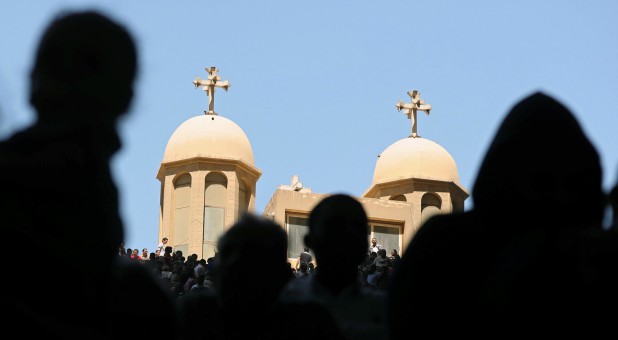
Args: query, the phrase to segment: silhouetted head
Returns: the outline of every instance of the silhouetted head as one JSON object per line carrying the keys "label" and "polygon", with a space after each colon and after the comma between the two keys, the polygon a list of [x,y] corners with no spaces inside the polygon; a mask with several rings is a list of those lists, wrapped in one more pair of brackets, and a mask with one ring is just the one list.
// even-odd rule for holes
{"label": "silhouetted head", "polygon": [[94,11],[87,11],[61,15],[48,26],[39,44],[31,77],[31,86],[30,101],[38,113],[39,123],[46,124],[50,122],[81,122],[86,121],[113,122],[123,113],[127,111],[133,94],[132,88],[137,66],[137,54],[133,39],[123,26]]}
{"label": "silhouetted head", "polygon": [[[133,337],[139,334],[146,335],[150,338],[154,338],[157,333],[169,338],[173,338],[176,330],[175,318],[171,317],[175,310],[174,300],[168,289],[164,284],[162,280],[155,276],[151,268],[135,261],[128,261],[122,258],[116,261],[114,273],[111,278],[112,291],[107,299],[107,303],[114,312],[103,314],[97,314],[101,319],[102,326],[112,338],[116,338],[118,334],[127,334]],[[163,327],[158,327],[146,329],[142,327],[135,327],[134,321],[140,324],[167,325]],[[137,313],[134,308],[126,308],[132,306],[141,308]]]}
{"label": "silhouetted head", "polygon": [[360,202],[348,195],[342,194],[335,194],[324,199],[311,211],[309,219],[309,233],[305,236],[304,243],[314,251],[316,259],[320,268],[340,268],[344,269],[356,268],[364,259],[368,246],[367,236],[368,226],[367,215]]}
{"label": "silhouetted head", "polygon": [[240,312],[244,309],[254,309],[276,301],[277,295],[289,279],[289,267],[287,263],[287,236],[281,227],[272,221],[250,214],[246,214],[219,239],[218,247],[219,251],[214,268],[215,272],[215,286],[223,306]]}
{"label": "silhouetted head", "polygon": [[481,165],[473,190],[473,196],[475,209],[496,214],[516,223],[526,220],[522,228],[535,222],[558,226],[565,222],[570,225],[593,224],[600,224],[603,214],[603,198],[600,160],[596,151],[569,110],[552,98],[541,93],[536,93],[526,98],[515,105],[502,122]]}

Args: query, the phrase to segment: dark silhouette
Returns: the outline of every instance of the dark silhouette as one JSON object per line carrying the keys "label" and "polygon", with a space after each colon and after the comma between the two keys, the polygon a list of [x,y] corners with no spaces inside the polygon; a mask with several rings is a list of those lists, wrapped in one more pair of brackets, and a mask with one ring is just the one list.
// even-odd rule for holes
{"label": "dark silhouette", "polygon": [[173,247],[171,246],[166,246],[164,249],[163,260],[165,264],[171,265],[173,261]]}
{"label": "dark silhouette", "polygon": [[300,266],[300,268],[296,271],[296,275],[295,273],[296,278],[308,278],[310,274],[308,270],[309,270],[308,266],[306,263],[302,263]]}
{"label": "dark silhouette", "polygon": [[312,256],[309,252],[309,248],[305,247],[303,253],[300,254],[298,259],[296,263],[295,269],[298,270],[300,265],[303,263],[308,266],[312,261],[313,260]]}
{"label": "dark silhouette", "polygon": [[109,308],[112,312],[107,315],[102,315],[105,319],[105,338],[112,339],[118,339],[120,334],[122,337],[137,338],[143,337],[150,338],[162,337],[168,339],[176,339],[179,331],[175,311],[175,303],[169,290],[156,275],[151,267],[142,263],[125,258],[119,258],[116,264],[114,275],[111,279],[112,287],[108,300]]}
{"label": "dark silhouette", "polygon": [[399,263],[401,260],[401,258],[396,249],[392,249],[390,256],[390,258],[392,262],[392,266],[395,270],[398,267]]}
{"label": "dark silhouette", "polygon": [[573,116],[564,106],[544,94],[536,93],[516,104],[501,124],[480,167],[473,190],[474,209],[468,212],[433,217],[421,227],[408,246],[394,275],[389,296],[388,319],[392,339],[409,338],[411,333],[418,337],[469,336],[499,338],[518,335],[547,334],[563,336],[579,329],[592,330],[592,320],[600,316],[603,305],[615,310],[615,301],[601,304],[601,297],[609,290],[604,285],[613,280],[611,275],[600,277],[611,264],[616,267],[615,255],[593,249],[611,249],[614,242],[601,229],[604,199],[601,187],[601,168],[597,153]]}
{"label": "dark silhouette", "polygon": [[376,253],[377,255],[373,263],[375,270],[373,273],[368,275],[367,279],[367,283],[375,287],[384,288],[388,282],[390,265],[389,260],[386,256],[386,249],[381,249]]}
{"label": "dark silhouette", "polygon": [[366,288],[359,272],[359,266],[365,258],[369,247],[367,238],[368,226],[367,215],[360,202],[348,195],[336,194],[323,199],[311,212],[309,218],[309,232],[305,237],[305,244],[314,251],[318,267],[315,274],[305,279],[291,281],[281,295],[281,301],[310,301],[324,305],[337,322],[346,339],[383,339],[387,337],[386,324],[386,296],[380,291]]}
{"label": "dark silhouette", "polygon": [[[133,94],[133,83],[137,68],[136,50],[133,39],[123,26],[96,12],[88,11],[59,15],[46,29],[38,45],[30,80],[30,101],[37,113],[36,123],[0,144],[0,221],[5,237],[11,242],[4,242],[8,252],[24,254],[20,258],[24,265],[16,266],[11,280],[2,280],[1,292],[3,305],[10,316],[5,318],[3,331],[26,338],[38,336],[70,339],[118,337],[111,330],[110,303],[119,285],[117,281],[118,260],[123,248],[123,227],[118,209],[118,193],[109,168],[109,160],[121,146],[116,130],[116,121],[128,110]],[[37,254],[45,254],[46,265],[38,266],[34,278],[30,266],[40,260]],[[23,249],[37,249],[29,253]]]}
{"label": "dark silhouette", "polygon": [[125,256],[127,255],[127,251],[125,247],[125,243],[123,242],[122,241],[118,248],[118,255],[121,256]]}
{"label": "dark silhouette", "polygon": [[[215,265],[214,290],[205,290],[195,294],[191,293],[179,300],[179,314],[182,324],[182,338],[187,339],[309,339],[314,340],[324,338],[340,339],[341,335],[334,322],[320,306],[312,304],[283,304],[276,299],[283,287],[290,279],[290,270],[287,260],[287,237],[282,228],[271,221],[247,213],[221,237],[218,244],[219,251]],[[255,254],[260,254],[257,263]]]}

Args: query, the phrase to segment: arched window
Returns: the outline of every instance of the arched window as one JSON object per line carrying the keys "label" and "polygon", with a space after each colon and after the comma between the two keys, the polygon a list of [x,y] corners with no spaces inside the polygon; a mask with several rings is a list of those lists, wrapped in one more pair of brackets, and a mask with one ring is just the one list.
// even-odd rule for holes
{"label": "arched window", "polygon": [[244,182],[245,181],[239,180],[239,191],[238,195],[239,199],[238,218],[240,218],[248,209],[249,199],[250,195]]}
{"label": "arched window", "polygon": [[227,179],[222,173],[212,172],[207,175],[205,179],[204,221],[203,228],[203,252],[202,257],[206,258],[214,256],[216,249],[216,242],[223,233],[224,229],[225,212],[225,208],[227,200]]}
{"label": "arched window", "polygon": [[390,198],[390,200],[396,201],[400,201],[405,202],[407,201],[405,196],[403,195],[395,195]]}
{"label": "arched window", "polygon": [[173,201],[174,203],[173,244],[169,244],[174,248],[174,251],[179,250],[188,249],[189,238],[190,218],[191,175],[187,173],[178,177],[174,182],[174,194]]}
{"label": "arched window", "polygon": [[441,200],[439,196],[435,194],[431,193],[427,193],[422,197],[421,204],[421,225],[425,223],[429,218],[433,216],[441,213]]}

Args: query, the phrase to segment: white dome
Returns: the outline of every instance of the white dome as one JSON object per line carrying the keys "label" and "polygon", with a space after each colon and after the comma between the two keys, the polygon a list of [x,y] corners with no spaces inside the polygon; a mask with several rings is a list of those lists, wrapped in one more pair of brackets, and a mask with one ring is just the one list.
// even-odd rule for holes
{"label": "white dome", "polygon": [[404,179],[414,178],[459,183],[459,179],[457,167],[455,162],[451,155],[440,145],[432,141],[418,137],[414,138],[409,137],[398,141],[392,144],[380,154],[376,163],[372,185]]}
{"label": "white dome", "polygon": [[236,124],[232,121],[224,117],[216,115],[201,115],[189,119],[182,123],[175,131],[170,138],[166,147],[163,159],[163,163],[171,162],[198,157],[203,157],[223,159],[238,160],[245,162],[249,165],[254,166],[254,158],[251,146],[249,140],[243,130]]}

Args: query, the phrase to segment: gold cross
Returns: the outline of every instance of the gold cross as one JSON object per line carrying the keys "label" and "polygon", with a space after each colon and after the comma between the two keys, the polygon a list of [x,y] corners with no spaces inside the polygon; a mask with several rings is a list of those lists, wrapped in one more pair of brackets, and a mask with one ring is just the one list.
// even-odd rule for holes
{"label": "gold cross", "polygon": [[227,91],[231,85],[229,84],[228,80],[221,81],[221,77],[217,74],[218,68],[212,66],[209,68],[204,69],[209,73],[208,79],[202,79],[198,76],[194,79],[193,83],[196,89],[201,85],[209,98],[209,110],[204,114],[211,115],[218,115],[214,110],[214,104],[215,88],[219,87]]}
{"label": "gold cross", "polygon": [[400,99],[396,106],[397,110],[400,111],[403,109],[408,118],[412,120],[412,134],[408,137],[416,138],[421,136],[417,134],[417,111],[424,111],[428,116],[431,109],[431,104],[425,104],[423,100],[420,99],[420,94],[417,90],[416,90],[406,92],[411,98],[411,103],[403,103]]}

